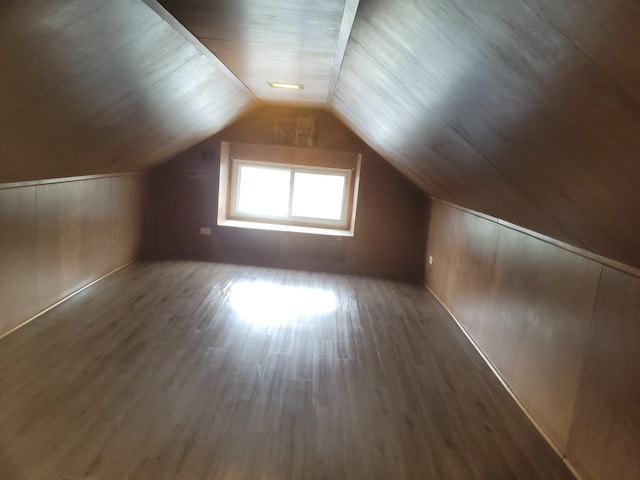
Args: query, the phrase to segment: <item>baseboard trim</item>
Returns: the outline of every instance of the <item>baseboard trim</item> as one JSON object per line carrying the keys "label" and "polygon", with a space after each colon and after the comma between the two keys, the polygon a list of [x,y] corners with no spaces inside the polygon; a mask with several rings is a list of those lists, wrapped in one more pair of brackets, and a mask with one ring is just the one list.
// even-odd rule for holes
{"label": "baseboard trim", "polygon": [[1,340],[14,332],[25,326],[34,320],[48,312],[57,306],[95,284],[115,273],[125,268],[135,262],[137,260],[134,260],[119,267],[79,288],[43,310],[37,313],[21,323],[7,331],[0,334],[0,340]]}
{"label": "baseboard trim", "polygon": [[504,379],[488,357],[482,350],[462,323],[436,293],[432,290],[428,284],[424,283],[424,286],[434,297],[449,314],[466,337],[502,385],[541,436],[565,465],[577,480],[584,480],[580,474],[576,470],[564,453],[552,440],[534,418]]}

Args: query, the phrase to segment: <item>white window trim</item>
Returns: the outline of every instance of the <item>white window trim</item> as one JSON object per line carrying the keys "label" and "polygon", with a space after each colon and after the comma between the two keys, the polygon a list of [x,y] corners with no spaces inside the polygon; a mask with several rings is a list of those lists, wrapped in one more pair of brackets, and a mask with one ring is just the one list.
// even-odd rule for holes
{"label": "white window trim", "polygon": [[[353,236],[355,227],[361,158],[361,154],[353,154],[357,157],[354,168],[331,168],[314,165],[272,162],[272,161],[233,159],[230,154],[231,148],[229,142],[222,142],[221,149],[217,224],[221,226],[265,230],[295,232],[339,236]],[[233,211],[236,201],[237,167],[233,164],[253,164],[288,169],[292,171],[315,173],[322,172],[345,175],[346,179],[346,186],[344,198],[343,217],[340,221],[323,220],[293,217],[287,218],[273,217],[246,216]],[[327,152],[329,155],[334,152]],[[272,149],[276,147],[267,147]]]}
{"label": "white window trim", "polygon": [[[347,229],[349,225],[348,210],[351,202],[350,189],[352,173],[350,169],[296,165],[231,158],[231,174],[228,219],[237,220],[315,227],[323,228]],[[287,216],[274,216],[243,213],[237,210],[239,199],[239,172],[241,167],[246,165],[288,171],[290,175],[289,200],[289,210]],[[344,178],[344,194],[342,199],[341,214],[338,220],[319,218],[295,216],[292,212],[293,205],[294,177],[295,173],[307,173],[340,176]]]}

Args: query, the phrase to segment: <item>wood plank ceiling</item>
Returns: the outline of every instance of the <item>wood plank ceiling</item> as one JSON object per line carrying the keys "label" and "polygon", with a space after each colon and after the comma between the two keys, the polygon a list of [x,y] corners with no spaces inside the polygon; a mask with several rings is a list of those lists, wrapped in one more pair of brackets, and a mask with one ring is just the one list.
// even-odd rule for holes
{"label": "wood plank ceiling", "polygon": [[333,111],[375,149],[432,195],[503,219],[633,265],[640,266],[640,218],[636,210],[640,203],[640,34],[640,4],[634,0],[514,0],[388,1],[371,0],[361,2],[332,104]]}
{"label": "wood plank ceiling", "polygon": [[[196,36],[199,41],[208,48],[264,103],[294,103],[302,106],[325,107],[335,82],[357,6],[357,0],[296,0],[252,0],[239,2],[235,0],[160,0],[161,4]],[[302,91],[294,91],[271,88],[267,82],[284,82],[304,85]]]}
{"label": "wood plank ceiling", "polygon": [[168,159],[225,126],[257,103],[252,94],[222,66],[189,42],[141,0],[30,0],[26,1],[10,0],[0,6],[0,182],[6,182],[78,175],[144,170]]}
{"label": "wood plank ceiling", "polygon": [[[173,16],[154,0],[83,1],[79,0],[13,0],[0,5],[0,57],[4,69],[0,81],[0,181],[5,181],[150,168],[211,134],[260,103],[280,103],[327,108],[427,194],[476,210],[635,266],[640,266],[640,187],[640,3],[634,0],[343,0],[285,2],[280,0],[160,0]],[[267,81],[303,82],[305,89],[296,93],[268,88]]]}

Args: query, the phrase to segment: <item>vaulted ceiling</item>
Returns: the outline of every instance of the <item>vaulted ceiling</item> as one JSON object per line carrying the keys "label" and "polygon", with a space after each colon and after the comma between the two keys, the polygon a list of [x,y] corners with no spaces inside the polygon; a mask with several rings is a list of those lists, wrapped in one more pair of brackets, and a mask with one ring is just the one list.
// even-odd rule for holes
{"label": "vaulted ceiling", "polygon": [[[0,7],[0,182],[149,169],[206,138],[260,104],[282,104],[329,109],[369,145],[429,195],[488,214],[632,265],[640,266],[640,126],[640,3],[635,0],[328,0],[161,0],[162,5],[154,0],[5,0]],[[302,91],[282,91],[269,88],[267,81],[304,83]]]}

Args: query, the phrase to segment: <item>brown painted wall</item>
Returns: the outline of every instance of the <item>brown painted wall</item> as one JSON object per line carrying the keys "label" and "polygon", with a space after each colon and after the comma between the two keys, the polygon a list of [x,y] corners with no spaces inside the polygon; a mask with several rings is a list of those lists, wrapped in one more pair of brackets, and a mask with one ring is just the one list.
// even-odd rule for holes
{"label": "brown painted wall", "polygon": [[[315,147],[322,150],[355,151],[363,153],[355,237],[341,237],[295,233],[263,231],[216,226],[220,141],[231,141],[272,145],[271,129],[274,119],[293,110],[264,107],[247,116],[226,130],[175,159],[155,172],[156,213],[155,228],[155,249],[158,254],[189,255],[220,260],[361,273],[388,274],[403,277],[416,277],[416,260],[421,223],[422,195],[420,191],[368,148],[328,112],[315,111],[318,134]],[[188,170],[208,171],[208,178],[187,178],[184,173]],[[200,227],[212,227],[212,236],[200,236]]]}
{"label": "brown painted wall", "polygon": [[[434,200],[427,209],[428,232],[426,246],[425,276],[427,284],[455,315],[492,363],[535,421],[582,477],[592,480],[637,480],[640,469],[640,387],[637,380],[640,364],[640,324],[637,319],[640,308],[640,278],[604,265],[596,257],[589,258],[505,225],[495,219],[480,216]],[[433,266],[428,263],[429,255],[433,257]]]}
{"label": "brown painted wall", "polygon": [[150,177],[141,175],[121,176],[29,182],[18,185],[0,185],[0,336],[74,291],[138,257],[149,242],[149,235],[144,236],[144,230],[148,223],[143,212],[150,209]]}

